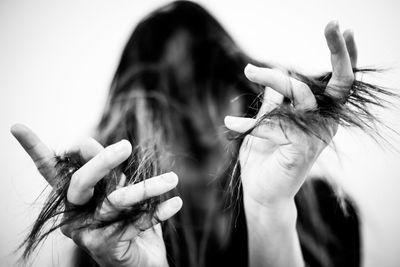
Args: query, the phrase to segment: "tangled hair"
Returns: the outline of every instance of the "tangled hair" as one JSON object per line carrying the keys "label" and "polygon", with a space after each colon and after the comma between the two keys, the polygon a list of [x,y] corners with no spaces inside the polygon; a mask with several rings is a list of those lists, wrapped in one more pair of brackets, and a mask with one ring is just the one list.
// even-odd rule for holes
{"label": "tangled hair", "polygon": [[[97,139],[105,146],[123,139],[129,140],[134,148],[128,160],[113,170],[96,185],[93,198],[86,205],[76,206],[69,204],[66,197],[71,175],[85,163],[76,153],[57,156],[57,182],[29,234],[21,245],[24,249],[23,258],[27,259],[38,245],[54,230],[77,221],[89,222],[81,227],[100,228],[118,222],[122,228],[143,216],[154,215],[156,207],[165,196],[153,198],[135,205],[128,210],[119,211],[118,216],[108,220],[91,220],[96,210],[116,187],[122,172],[126,175],[126,186],[172,170],[179,160],[178,156],[192,158],[197,162],[203,162],[209,150],[216,144],[221,146],[222,141],[216,137],[213,144],[206,137],[203,141],[198,136],[208,135],[215,136],[222,123],[225,107],[229,106],[233,95],[239,95],[245,116],[255,117],[260,106],[264,88],[248,81],[243,74],[243,67],[248,63],[270,68],[274,67],[256,61],[246,56],[222,27],[210,14],[197,4],[184,1],[178,1],[156,10],[139,23],[126,45],[114,77],[104,112],[97,129]],[[354,81],[346,102],[336,100],[325,92],[331,73],[311,77],[289,70],[289,75],[306,83],[315,95],[318,106],[316,110],[300,112],[294,108],[289,99],[272,111],[260,117],[256,127],[267,119],[289,122],[305,133],[319,137],[319,127],[328,120],[332,120],[345,127],[357,127],[376,139],[380,136],[376,126],[380,121],[371,111],[371,107],[387,107],[389,98],[398,97],[387,89],[358,80]],[[322,266],[331,266],[327,241],[321,244],[314,236],[329,236],[317,210],[313,190],[307,187],[306,182],[295,199],[303,218],[298,223],[300,242],[312,252]],[[185,212],[182,212],[164,224],[164,238],[171,246],[175,266],[204,266],[204,257],[207,240],[203,240],[198,248]],[[238,163],[238,151],[246,133],[233,136],[231,144],[233,153],[226,160],[224,168],[215,183],[217,188],[222,187],[225,195],[231,202],[220,201],[209,214],[210,218],[217,218],[221,213],[228,214],[232,219],[240,204],[240,167]],[[177,249],[176,242],[185,242],[187,246],[187,263],[179,262],[178,258],[186,253]],[[178,241],[175,231],[170,229],[177,226],[183,228],[184,238]],[[354,69],[354,74],[375,72],[375,69]],[[203,239],[207,238],[213,230],[211,219]],[[209,126],[206,130],[198,125]],[[65,215],[63,220],[58,219],[60,215]]]}
{"label": "tangled hair", "polygon": [[[321,139],[319,132],[320,128],[332,121],[342,126],[347,128],[351,127],[360,129],[376,141],[386,139],[379,133],[379,126],[383,126],[391,131],[396,133],[396,131],[384,124],[379,117],[375,116],[372,111],[373,107],[385,108],[391,105],[393,100],[400,97],[390,89],[375,85],[356,79],[354,80],[349,92],[344,99],[338,99],[326,91],[340,92],[347,89],[327,84],[331,78],[332,73],[328,73],[315,77],[309,77],[289,70],[289,75],[307,84],[311,90],[317,102],[317,109],[301,111],[296,110],[290,99],[286,98],[283,104],[263,115],[259,118],[255,126],[244,133],[239,135],[243,138],[261,124],[273,119],[279,122],[282,128],[284,126],[283,122],[287,122],[307,134]],[[368,68],[359,69],[354,68],[353,72],[355,76],[362,74],[374,72],[378,72],[380,70]]]}

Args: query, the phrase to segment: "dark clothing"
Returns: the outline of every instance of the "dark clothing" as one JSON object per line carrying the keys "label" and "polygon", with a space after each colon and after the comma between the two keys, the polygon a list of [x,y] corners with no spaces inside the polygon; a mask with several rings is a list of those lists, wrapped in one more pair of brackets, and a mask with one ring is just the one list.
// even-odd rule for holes
{"label": "dark clothing", "polygon": [[[341,206],[336,195],[330,186],[325,182],[321,180],[314,180],[313,183],[317,197],[318,209],[322,219],[328,228],[329,233],[331,233],[333,238],[327,245],[330,259],[332,260],[332,266],[348,267],[361,265],[361,243],[360,224],[355,204],[348,198],[344,199],[344,206]],[[314,256],[302,246],[303,255],[306,262],[309,266],[319,266],[319,265]]]}
{"label": "dark clothing", "polygon": [[[295,199],[298,212],[297,227],[303,256],[307,266],[326,266],[355,267],[360,266],[360,253],[361,249],[360,232],[360,226],[355,205],[347,198],[345,202],[344,210],[338,201],[337,197],[330,185],[322,180],[312,179],[304,184]],[[239,205],[238,212],[232,221],[233,226],[228,235],[229,239],[223,243],[212,231],[207,238],[203,266],[209,267],[232,266],[247,267],[248,263],[247,229],[243,205]],[[198,249],[204,234],[204,229],[198,227],[193,229],[193,240],[188,240],[184,234],[185,229],[178,224],[173,227],[173,237],[166,235],[165,240],[167,255],[170,266],[191,267],[191,258],[195,260],[194,266],[198,267]],[[86,255],[79,252],[76,266],[90,266]],[[173,247],[179,250],[179,254],[174,254]],[[194,246],[197,251],[190,251]]]}
{"label": "dark clothing", "polygon": [[[296,204],[298,212],[298,216],[297,227],[303,256],[307,266],[334,266],[353,267],[360,266],[360,252],[361,248],[360,235],[360,227],[356,209],[353,203],[347,197],[344,201],[345,205],[341,206],[337,196],[329,184],[325,181],[321,179],[310,179],[303,186],[296,197]],[[230,240],[224,246],[214,235],[210,234],[207,244],[205,255],[204,266],[208,267],[227,266],[248,266],[248,246],[246,221],[242,204],[240,205],[239,212],[232,222],[235,226],[231,229]],[[192,252],[185,242],[178,242],[180,252],[179,260],[170,258],[170,267],[175,266],[191,266],[189,257],[199,252]],[[197,229],[195,236],[199,239],[203,229]],[[182,229],[176,226],[175,230],[178,235],[182,235]]]}

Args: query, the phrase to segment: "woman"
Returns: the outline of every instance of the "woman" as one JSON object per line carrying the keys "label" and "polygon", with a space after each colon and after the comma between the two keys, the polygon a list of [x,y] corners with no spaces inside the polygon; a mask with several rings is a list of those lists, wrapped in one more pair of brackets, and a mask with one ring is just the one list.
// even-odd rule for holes
{"label": "woman", "polygon": [[[360,241],[358,220],[352,203],[347,199],[347,216],[340,208],[333,190],[326,181],[307,178],[309,171],[321,152],[331,141],[337,130],[338,123],[367,127],[363,120],[355,116],[360,113],[372,118],[363,105],[354,113],[345,105],[364,101],[352,90],[375,89],[354,79],[357,55],[352,32],[341,33],[336,22],[327,24],[325,34],[330,51],[333,71],[331,75],[314,78],[276,69],[247,57],[221,26],[210,14],[197,4],[178,1],[156,10],[139,23],[125,47],[111,87],[106,107],[97,129],[96,140],[90,139],[67,151],[79,155],[83,165],[71,175],[65,190],[65,200],[58,195],[45,208],[60,199],[75,208],[75,214],[65,213],[61,230],[86,252],[80,260],[87,256],[102,266],[358,266],[360,262]],[[57,157],[26,126],[15,125],[11,131],[31,157],[44,177],[58,191]],[[179,196],[170,197],[156,206],[154,210],[144,210],[132,221],[121,215],[131,207],[171,191],[178,186]],[[42,235],[36,231],[27,238],[28,252]],[[239,134],[232,142],[228,142],[223,126]],[[85,217],[77,211],[89,203],[95,203]],[[38,219],[36,228],[40,229],[51,216],[45,214]],[[232,192],[230,206],[225,201],[228,189]],[[111,185],[111,190],[98,188],[99,183]],[[119,176],[108,175],[114,169]]]}

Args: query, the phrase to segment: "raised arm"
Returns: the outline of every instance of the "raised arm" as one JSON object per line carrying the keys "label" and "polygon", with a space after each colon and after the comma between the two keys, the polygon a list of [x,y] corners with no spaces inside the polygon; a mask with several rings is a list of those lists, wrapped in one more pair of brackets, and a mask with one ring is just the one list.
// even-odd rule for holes
{"label": "raised arm", "polygon": [[[315,135],[306,133],[288,121],[282,120],[270,120],[257,124],[257,119],[249,118],[227,117],[224,122],[228,128],[237,132],[244,133],[255,127],[243,141],[239,156],[241,167],[241,176],[243,187],[243,198],[248,230],[250,266],[305,266],[296,229],[297,212],[294,201],[294,197],[305,180],[309,171],[322,151],[330,142],[337,130],[337,122],[330,120],[321,121],[313,128],[319,130]],[[248,65],[245,70],[246,77],[253,82],[266,86],[264,96],[263,105],[260,110],[259,117],[281,104],[284,96],[290,99],[294,109],[300,112],[313,112],[318,108],[316,100],[310,88],[304,83],[286,74],[279,70],[263,68]],[[325,35],[331,54],[333,73],[325,92],[337,101],[345,101],[354,80],[353,68],[356,63],[356,49],[352,33],[347,31],[342,35],[336,22],[331,22],[326,26]]]}

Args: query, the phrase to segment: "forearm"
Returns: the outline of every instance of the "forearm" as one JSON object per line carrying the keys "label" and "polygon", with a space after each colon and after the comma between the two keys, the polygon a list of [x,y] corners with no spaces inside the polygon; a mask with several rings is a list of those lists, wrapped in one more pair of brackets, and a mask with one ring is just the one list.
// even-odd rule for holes
{"label": "forearm", "polygon": [[276,267],[283,266],[304,266],[298,235],[296,229],[297,210],[293,199],[284,200],[265,206],[255,201],[244,193],[244,205],[246,217],[248,233],[249,251],[249,261],[251,267],[268,266],[272,266]]}

